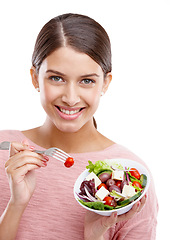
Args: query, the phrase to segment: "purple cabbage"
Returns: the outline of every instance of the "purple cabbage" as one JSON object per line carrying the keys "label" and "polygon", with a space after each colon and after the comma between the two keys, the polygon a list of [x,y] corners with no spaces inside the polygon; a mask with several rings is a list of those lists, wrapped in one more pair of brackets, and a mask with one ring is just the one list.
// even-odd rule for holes
{"label": "purple cabbage", "polygon": [[78,194],[87,196],[86,191],[87,190],[90,195],[94,197],[95,197],[95,194],[96,192],[94,179],[90,180],[84,180],[81,184],[80,189],[80,193]]}

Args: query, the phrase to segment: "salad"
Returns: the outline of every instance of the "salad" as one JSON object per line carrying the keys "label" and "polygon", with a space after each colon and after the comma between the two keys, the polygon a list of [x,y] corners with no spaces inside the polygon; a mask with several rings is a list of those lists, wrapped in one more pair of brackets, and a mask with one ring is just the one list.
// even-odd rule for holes
{"label": "salad", "polygon": [[102,160],[104,161],[98,160],[94,164],[90,161],[88,161],[89,165],[85,167],[89,170],[89,173],[85,179],[81,183],[80,188],[80,192],[77,194],[79,198],[79,202],[87,207],[98,210],[111,210],[120,208],[125,206],[129,204],[141,196],[147,184],[147,177],[144,173],[139,173],[138,169],[134,168],[130,168],[124,167],[120,164],[113,162],[110,164],[109,160]]}

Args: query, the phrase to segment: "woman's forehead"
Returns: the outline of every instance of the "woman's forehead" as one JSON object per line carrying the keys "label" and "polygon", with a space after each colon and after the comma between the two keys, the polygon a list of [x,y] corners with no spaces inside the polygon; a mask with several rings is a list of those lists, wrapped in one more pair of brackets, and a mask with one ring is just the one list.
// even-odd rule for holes
{"label": "woman's forehead", "polygon": [[58,71],[64,74],[73,72],[77,74],[84,75],[91,74],[93,73],[97,75],[103,74],[103,72],[99,64],[98,64],[90,57],[87,54],[76,51],[73,49],[69,47],[62,47],[54,51],[45,59],[44,60],[41,65],[40,70],[43,69],[43,71],[47,71],[51,70]]}

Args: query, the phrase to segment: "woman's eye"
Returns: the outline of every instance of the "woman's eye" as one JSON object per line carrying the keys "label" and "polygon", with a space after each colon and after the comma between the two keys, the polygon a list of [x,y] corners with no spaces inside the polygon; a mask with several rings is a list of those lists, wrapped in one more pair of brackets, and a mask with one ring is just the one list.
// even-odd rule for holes
{"label": "woman's eye", "polygon": [[51,76],[50,79],[56,82],[60,82],[64,80],[60,77],[58,76]]}
{"label": "woman's eye", "polygon": [[95,81],[91,79],[83,79],[81,82],[86,85],[92,84],[96,82]]}

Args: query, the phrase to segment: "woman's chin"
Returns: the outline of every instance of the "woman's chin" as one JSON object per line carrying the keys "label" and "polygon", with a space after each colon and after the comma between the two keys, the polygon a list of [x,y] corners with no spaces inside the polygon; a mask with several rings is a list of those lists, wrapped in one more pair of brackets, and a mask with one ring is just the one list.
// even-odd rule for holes
{"label": "woman's chin", "polygon": [[68,123],[64,124],[59,124],[61,125],[55,124],[58,130],[64,133],[74,133],[79,131],[81,127],[81,125],[79,128],[78,124]]}

